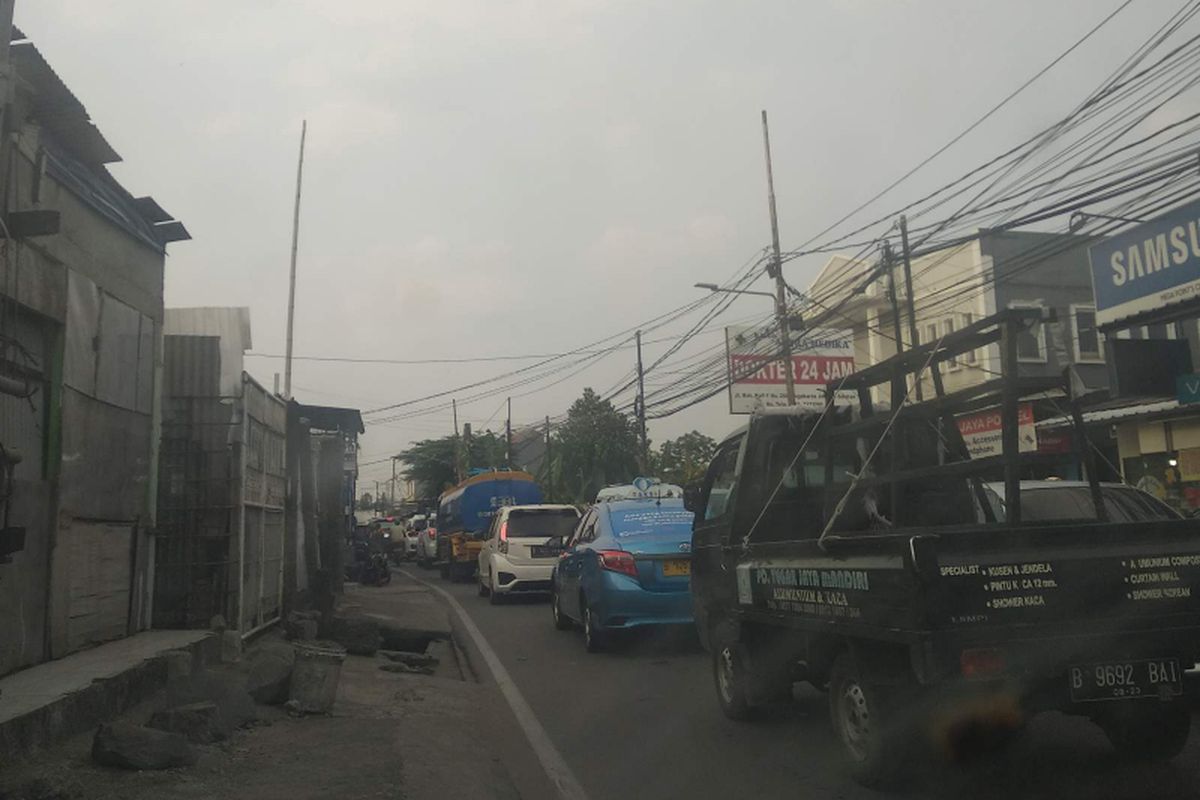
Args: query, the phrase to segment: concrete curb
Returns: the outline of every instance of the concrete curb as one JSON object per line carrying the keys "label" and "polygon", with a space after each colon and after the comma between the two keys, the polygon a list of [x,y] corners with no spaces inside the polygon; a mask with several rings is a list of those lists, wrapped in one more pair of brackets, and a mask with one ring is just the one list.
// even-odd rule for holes
{"label": "concrete curb", "polygon": [[[31,751],[51,745],[71,736],[90,730],[101,722],[109,721],[166,686],[168,675],[168,660],[164,651],[114,675],[96,679],[84,688],[62,696],[31,711],[0,722],[0,770],[7,762],[18,760]],[[211,650],[210,637],[172,649],[190,651],[195,669],[207,663],[206,650]]]}

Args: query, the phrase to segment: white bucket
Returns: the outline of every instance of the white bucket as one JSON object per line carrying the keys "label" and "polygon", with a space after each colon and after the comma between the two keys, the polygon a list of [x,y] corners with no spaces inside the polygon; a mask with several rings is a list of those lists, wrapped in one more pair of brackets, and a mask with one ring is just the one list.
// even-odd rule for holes
{"label": "white bucket", "polygon": [[300,711],[307,713],[330,713],[335,702],[342,664],[346,656],[346,648],[334,642],[320,641],[294,643],[296,657],[291,680],[290,699],[297,703]]}

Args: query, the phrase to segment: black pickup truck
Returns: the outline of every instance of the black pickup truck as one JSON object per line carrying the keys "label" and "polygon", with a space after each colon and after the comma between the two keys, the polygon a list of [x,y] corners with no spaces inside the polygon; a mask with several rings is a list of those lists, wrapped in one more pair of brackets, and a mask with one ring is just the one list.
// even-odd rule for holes
{"label": "black pickup truck", "polygon": [[[1137,758],[1169,758],[1181,751],[1189,732],[1192,688],[1183,673],[1200,659],[1200,521],[1182,518],[1144,493],[1099,483],[1079,404],[1066,396],[1061,381],[1016,376],[1015,337],[1029,312],[1006,312],[852,375],[829,389],[824,410],[765,410],[720,445],[702,485],[688,488],[685,502],[694,511],[692,592],[697,626],[711,656],[718,700],[728,717],[746,719],[761,705],[790,697],[793,682],[805,680],[828,692],[832,722],[857,779],[868,785],[887,784],[919,753],[953,752],[982,737],[1003,738],[1039,710],[1057,710],[1094,719],[1120,753]],[[1003,375],[957,392],[944,391],[939,366],[967,350],[998,344]],[[1020,444],[1021,418],[1032,404],[1071,422],[1074,445],[1065,452],[1042,452]],[[999,452],[970,454],[957,422],[959,414],[997,412],[1003,422]],[[925,380],[932,399],[912,401],[912,377]],[[1031,480],[1057,472],[1088,478],[1071,483]],[[890,393],[886,409],[875,405],[877,386]],[[849,391],[858,402],[839,404]]]}

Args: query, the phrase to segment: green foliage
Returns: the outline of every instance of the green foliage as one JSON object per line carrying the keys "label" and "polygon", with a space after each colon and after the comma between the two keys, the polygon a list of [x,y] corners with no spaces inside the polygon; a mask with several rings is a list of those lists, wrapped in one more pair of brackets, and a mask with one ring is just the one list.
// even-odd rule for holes
{"label": "green foliage", "polygon": [[[403,474],[420,485],[433,496],[456,484],[456,436],[449,436],[419,441],[398,455],[400,459],[406,465]],[[464,469],[498,467],[506,467],[506,445],[504,437],[489,430],[471,436],[464,448],[466,457],[463,464]]]}
{"label": "green foliage", "polygon": [[633,421],[615,410],[611,402],[601,399],[590,387],[569,408],[567,417],[554,438],[554,471],[559,478],[549,490],[555,497],[561,493],[574,502],[584,503],[591,502],[597,492],[606,485],[631,481],[638,473],[638,439]]}
{"label": "green foliage", "polygon": [[718,443],[711,438],[693,430],[674,439],[663,442],[657,451],[651,453],[651,465],[655,475],[665,482],[684,486],[702,479]]}

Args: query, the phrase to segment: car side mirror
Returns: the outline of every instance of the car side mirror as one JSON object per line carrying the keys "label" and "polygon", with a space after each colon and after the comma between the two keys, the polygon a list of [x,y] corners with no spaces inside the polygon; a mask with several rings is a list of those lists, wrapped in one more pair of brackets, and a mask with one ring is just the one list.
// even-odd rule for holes
{"label": "car side mirror", "polygon": [[700,484],[689,484],[684,487],[683,496],[683,505],[686,510],[694,513],[699,509],[700,503],[701,488]]}

